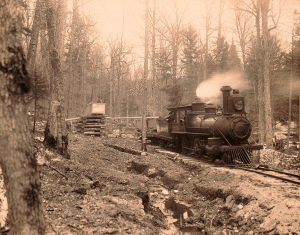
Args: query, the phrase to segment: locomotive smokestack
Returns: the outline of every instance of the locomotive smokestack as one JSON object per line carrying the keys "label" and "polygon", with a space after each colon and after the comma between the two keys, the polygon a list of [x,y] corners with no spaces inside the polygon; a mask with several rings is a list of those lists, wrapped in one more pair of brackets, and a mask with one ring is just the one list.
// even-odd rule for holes
{"label": "locomotive smokestack", "polygon": [[229,111],[228,102],[228,98],[230,95],[230,93],[232,89],[230,86],[224,86],[219,90],[222,91],[223,95],[223,113],[224,115],[229,114],[230,114]]}

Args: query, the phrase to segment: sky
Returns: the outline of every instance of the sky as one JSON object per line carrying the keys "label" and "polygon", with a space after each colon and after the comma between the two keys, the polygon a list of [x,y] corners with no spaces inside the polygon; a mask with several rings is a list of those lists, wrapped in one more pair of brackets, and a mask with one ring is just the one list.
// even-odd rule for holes
{"label": "sky", "polygon": [[[133,45],[136,47],[142,47],[143,43],[142,35],[144,35],[144,19],[145,7],[144,0],[78,0],[85,3],[82,8],[87,14],[92,16],[97,23],[97,26],[101,40],[106,41],[112,38],[121,38],[122,34],[125,42],[129,45]],[[300,0],[281,0],[281,2],[285,1],[284,7],[282,8],[282,14],[277,31],[282,41],[282,46],[289,50],[291,40],[292,18],[293,12],[296,8],[300,13]],[[185,11],[185,24],[190,22],[201,32],[204,28],[204,17],[205,13],[203,5],[203,0],[177,0],[180,11]],[[230,29],[233,23],[233,12],[228,10],[223,14],[223,28],[225,31],[225,36],[229,42],[235,37]],[[158,10],[162,10],[171,12],[171,7],[174,1],[175,0],[156,0]],[[280,2],[279,0],[273,0],[273,5],[276,13]],[[150,0],[150,5],[152,5],[153,0]],[[219,11],[216,7],[216,13]],[[269,20],[269,24],[271,24],[271,20]]]}

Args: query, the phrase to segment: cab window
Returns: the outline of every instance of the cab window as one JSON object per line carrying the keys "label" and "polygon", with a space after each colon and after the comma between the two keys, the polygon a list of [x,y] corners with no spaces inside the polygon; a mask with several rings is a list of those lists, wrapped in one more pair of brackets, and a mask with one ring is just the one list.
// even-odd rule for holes
{"label": "cab window", "polygon": [[176,111],[174,111],[174,118],[173,122],[176,123],[178,119],[178,112]]}

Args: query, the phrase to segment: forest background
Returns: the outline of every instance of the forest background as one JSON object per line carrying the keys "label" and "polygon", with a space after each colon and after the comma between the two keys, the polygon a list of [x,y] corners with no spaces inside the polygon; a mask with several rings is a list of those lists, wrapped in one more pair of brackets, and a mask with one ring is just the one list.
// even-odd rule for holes
{"label": "forest background", "polygon": [[[273,125],[275,121],[287,121],[289,117],[289,94],[291,94],[291,120],[298,124],[299,117],[300,29],[300,16],[297,10],[298,4],[292,1],[268,0],[250,0],[180,1],[176,0],[160,1],[152,0],[148,1],[110,1],[109,6],[105,1],[53,0],[48,4],[41,0],[27,0],[23,22],[23,42],[33,89],[28,97],[29,108],[37,119],[46,119],[56,101],[63,105],[62,118],[70,118],[84,116],[87,103],[93,102],[106,102],[106,114],[112,117],[127,116],[141,116],[145,105],[147,109],[146,113],[152,116],[167,116],[167,107],[190,104],[197,94],[205,102],[216,101],[221,94],[220,89],[223,85],[229,85],[240,90],[246,97],[246,109],[253,126],[258,128],[260,133],[260,142],[271,145]],[[142,54],[146,39],[148,46],[147,66],[149,70],[145,73],[145,59]],[[145,40],[145,28],[141,25],[149,18],[148,36]],[[134,30],[128,31],[127,16],[131,16],[129,23]],[[145,2],[149,4],[146,18],[144,13]],[[102,13],[107,9],[106,13],[100,17],[94,12]],[[122,10],[109,12],[114,7]],[[105,19],[105,15],[113,16]],[[134,25],[132,18],[136,21]]]}

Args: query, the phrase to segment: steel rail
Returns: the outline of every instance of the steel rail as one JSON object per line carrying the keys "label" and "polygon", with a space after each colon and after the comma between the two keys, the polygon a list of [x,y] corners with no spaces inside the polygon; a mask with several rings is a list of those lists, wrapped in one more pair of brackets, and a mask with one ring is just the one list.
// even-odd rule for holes
{"label": "steel rail", "polygon": [[[239,169],[255,173],[259,174],[273,178],[283,181],[288,182],[294,184],[300,185],[300,181],[295,181],[295,180],[288,179],[278,176],[261,172],[258,170],[265,171],[269,171],[271,172],[283,174],[289,176],[295,177],[299,179],[300,180],[300,175],[298,175],[286,172],[279,171],[261,167],[257,167],[253,168],[248,167],[248,168],[235,165],[224,166],[223,164],[222,166],[215,164],[217,163],[213,163],[204,157],[200,158],[196,158],[189,156],[186,155],[188,154],[184,154],[179,151],[174,151],[174,149],[173,148],[172,152],[175,152],[185,156],[185,158],[187,158],[196,163],[197,162],[202,162],[210,164],[213,166],[218,167],[225,167],[233,169]],[[180,158],[183,160],[188,160],[186,159],[185,159],[179,155],[179,159]]]}
{"label": "steel rail", "polygon": [[[300,185],[300,181],[296,181],[289,179],[284,178],[279,176],[274,176],[276,175],[269,174],[262,172],[260,172],[254,169],[246,168],[242,167],[234,166],[235,169],[241,169],[247,171],[252,172],[266,176],[270,177],[284,181],[291,183]],[[300,176],[296,176],[299,177],[300,177]],[[270,171],[272,171],[271,169]]]}
{"label": "steel rail", "polygon": [[300,175],[298,175],[286,172],[275,170],[262,167],[257,166],[259,167],[255,168],[256,169],[257,169],[265,171],[270,171],[283,174],[290,176],[297,177],[299,179],[300,179]]}

